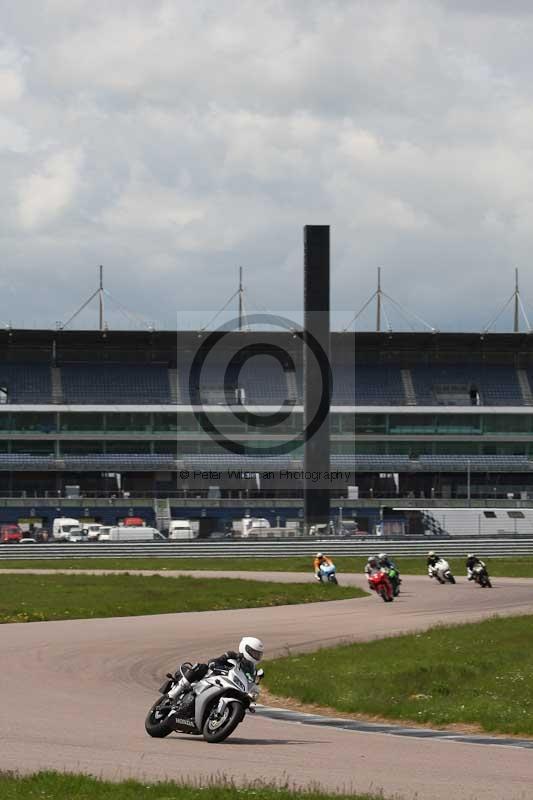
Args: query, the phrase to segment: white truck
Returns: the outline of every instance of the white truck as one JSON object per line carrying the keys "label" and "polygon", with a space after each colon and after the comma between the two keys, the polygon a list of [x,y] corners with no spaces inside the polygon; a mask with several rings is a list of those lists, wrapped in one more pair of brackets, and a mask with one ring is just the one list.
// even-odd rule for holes
{"label": "white truck", "polygon": [[168,539],[171,540],[190,540],[198,537],[198,525],[193,525],[190,520],[179,520],[175,519],[170,521]]}
{"label": "white truck", "polygon": [[54,518],[52,531],[53,539],[57,541],[82,541],[86,539],[83,534],[82,527],[78,519],[64,517]]}
{"label": "white truck", "polygon": [[239,520],[235,521],[233,526],[235,531],[243,538],[247,538],[252,535],[261,533],[263,531],[270,530],[271,526],[269,521],[265,518],[246,517]]}
{"label": "white truck", "polygon": [[159,540],[164,538],[157,529],[146,526],[113,526],[109,528],[109,533],[106,539],[102,539],[102,533],[99,538],[100,541],[104,540],[122,542],[150,541]]}

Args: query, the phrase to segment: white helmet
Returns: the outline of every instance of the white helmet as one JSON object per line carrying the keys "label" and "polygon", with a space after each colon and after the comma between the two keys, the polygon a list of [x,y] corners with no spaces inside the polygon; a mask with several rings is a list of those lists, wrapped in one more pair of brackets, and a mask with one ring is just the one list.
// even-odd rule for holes
{"label": "white helmet", "polygon": [[321,558],[323,557],[323,553],[321,552],[319,552],[316,554],[316,558]]}
{"label": "white helmet", "polygon": [[434,557],[436,555],[435,551],[431,550],[428,553],[428,557]]}
{"label": "white helmet", "polygon": [[467,556],[468,559],[473,558],[475,558],[475,554],[471,553],[470,552]]}
{"label": "white helmet", "polygon": [[386,553],[383,552],[378,554],[378,558],[380,561],[385,560],[388,558],[387,553]]}
{"label": "white helmet", "polygon": [[242,638],[239,644],[239,653],[247,660],[256,665],[261,661],[264,651],[264,646],[261,640],[255,637],[246,636]]}

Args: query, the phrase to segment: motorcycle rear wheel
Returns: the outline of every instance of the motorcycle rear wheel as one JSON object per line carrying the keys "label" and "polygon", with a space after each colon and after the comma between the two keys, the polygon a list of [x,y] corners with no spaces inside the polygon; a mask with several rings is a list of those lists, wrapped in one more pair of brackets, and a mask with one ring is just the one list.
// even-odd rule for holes
{"label": "motorcycle rear wheel", "polygon": [[216,713],[218,705],[218,700],[211,708],[205,720],[202,730],[202,735],[205,740],[210,743],[218,743],[223,741],[228,738],[245,716],[245,708],[239,703],[229,703],[226,709],[225,715],[222,721],[216,719]]}
{"label": "motorcycle rear wheel", "polygon": [[[151,707],[145,720],[145,730],[152,738],[164,738],[174,731],[174,726],[173,715],[169,717],[170,713],[172,709],[172,705],[167,695],[162,695]],[[159,719],[157,716],[157,711],[160,709],[163,713]],[[166,705],[168,705],[168,708],[160,708]]]}
{"label": "motorcycle rear wheel", "polygon": [[456,581],[453,575],[452,576],[451,572],[447,579],[448,580],[450,584],[456,584]]}

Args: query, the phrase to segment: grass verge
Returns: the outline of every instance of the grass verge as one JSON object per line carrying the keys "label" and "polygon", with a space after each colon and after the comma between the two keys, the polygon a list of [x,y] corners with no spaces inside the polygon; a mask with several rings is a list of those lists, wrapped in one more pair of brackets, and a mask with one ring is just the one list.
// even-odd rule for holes
{"label": "grass verge", "polygon": [[296,698],[300,703],[326,706],[345,713],[356,713],[390,719],[445,726],[457,723],[478,725],[486,731],[519,735],[533,735],[533,658],[532,615],[508,618],[497,618],[474,624],[435,628],[420,634],[399,636],[365,644],[355,644],[321,650],[312,654],[289,657],[269,662],[265,671],[265,685],[275,696]]}
{"label": "grass verge", "polygon": [[159,576],[145,577],[126,575],[93,576],[85,575],[12,575],[3,575],[0,581],[0,623],[142,615],[165,613],[233,609],[306,603],[362,597],[366,594],[357,588],[312,583],[306,584],[261,583],[236,579],[210,579],[186,577],[170,578]]}
{"label": "grass verge", "polygon": [[41,772],[30,776],[22,777],[6,773],[0,773],[0,794],[3,800],[42,800],[46,798],[53,800],[145,800],[149,797],[153,800],[233,800],[237,797],[243,800],[332,800],[382,800],[382,796],[362,794],[332,795],[313,790],[301,791],[282,789],[254,783],[247,787],[238,787],[230,782],[187,786],[173,782],[142,782],[131,780],[118,783],[113,783],[83,775],[71,775],[54,772]]}
{"label": "grass verge", "polygon": [[[0,560],[0,568],[19,569],[100,569],[137,570],[141,569],[158,570],[208,570],[279,571],[312,572],[313,552],[309,557],[273,558],[133,558],[100,559],[98,558],[19,560]],[[533,557],[521,557],[520,559],[506,558],[485,559],[492,577],[533,577]],[[335,551],[325,551],[333,557],[340,572],[362,573],[367,558],[345,557],[335,558]],[[427,575],[426,558],[404,558],[396,559],[402,574]],[[465,565],[466,558],[448,560],[455,574],[460,576],[466,573]]]}

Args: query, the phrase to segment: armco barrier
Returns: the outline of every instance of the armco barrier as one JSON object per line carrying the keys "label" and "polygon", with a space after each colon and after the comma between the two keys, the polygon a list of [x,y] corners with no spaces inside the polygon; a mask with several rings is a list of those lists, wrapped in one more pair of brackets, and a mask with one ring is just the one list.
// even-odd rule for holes
{"label": "armco barrier", "polygon": [[269,559],[296,556],[309,558],[320,549],[333,556],[367,556],[373,553],[384,551],[396,557],[424,557],[430,548],[445,556],[460,557],[469,552],[474,552],[482,557],[513,557],[533,554],[533,536],[504,537],[473,537],[457,539],[388,540],[380,538],[357,540],[335,539],[308,539],[273,541],[216,541],[126,543],[122,542],[110,543],[52,544],[0,544],[0,561],[18,560],[57,559],[133,558],[258,558],[264,557]]}

